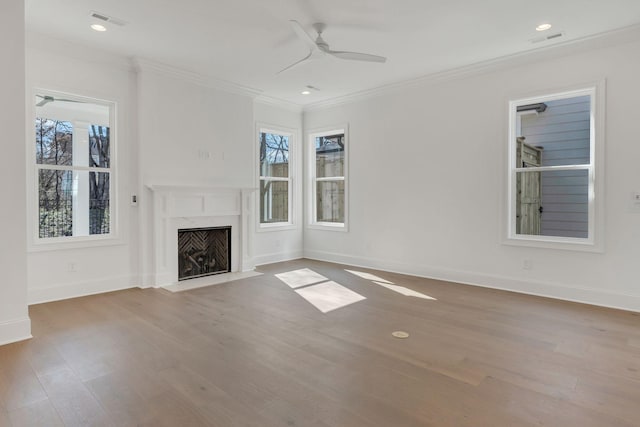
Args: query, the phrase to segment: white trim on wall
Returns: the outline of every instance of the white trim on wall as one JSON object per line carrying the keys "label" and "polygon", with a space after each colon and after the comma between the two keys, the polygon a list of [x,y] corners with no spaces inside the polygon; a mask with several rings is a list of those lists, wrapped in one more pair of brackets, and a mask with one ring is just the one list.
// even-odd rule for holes
{"label": "white trim on wall", "polygon": [[181,81],[188,82],[211,89],[218,90],[228,93],[254,98],[262,93],[261,90],[242,85],[232,82],[201,74],[158,62],[138,57],[133,58],[133,66],[136,71],[145,71],[169,77],[175,78]]}
{"label": "white trim on wall", "polygon": [[[506,180],[504,218],[501,228],[504,232],[502,239],[503,244],[565,250],[604,252],[604,211],[605,199],[604,195],[605,135],[605,107],[606,97],[605,92],[606,82],[604,78],[599,81],[553,89],[541,89],[535,93],[509,100],[509,115],[506,151],[508,170]],[[531,104],[580,96],[588,95],[591,101],[590,150],[590,166],[586,169],[581,165],[577,170],[588,170],[589,176],[589,200],[588,217],[589,229],[587,238],[558,237],[554,236],[539,236],[516,234],[516,223],[515,219],[516,201],[515,143],[518,125],[515,110],[517,105]],[[565,170],[576,167],[573,165],[564,166],[529,168],[534,171]]]}
{"label": "white trim on wall", "polygon": [[[301,160],[300,151],[300,134],[299,130],[283,126],[260,122],[256,122],[255,130],[254,155],[254,166],[257,173],[255,171],[256,195],[256,222],[255,226],[257,232],[281,231],[295,229],[300,215],[297,211],[297,191],[299,178],[297,172],[298,168],[298,164]],[[262,132],[275,134],[289,137],[289,164],[288,168],[289,174],[288,180],[283,179],[280,181],[285,181],[289,183],[288,190],[288,221],[284,222],[270,223],[261,223],[260,208],[261,198],[260,200],[261,182],[260,169],[259,136]],[[277,177],[274,181],[278,181]]]}
{"label": "white trim on wall", "polygon": [[56,301],[121,290],[136,287],[132,282],[132,276],[128,275],[69,283],[59,284],[44,288],[28,288],[28,304],[30,305]]}
{"label": "white trim on wall", "polygon": [[[88,94],[80,95],[72,91],[67,91],[56,89],[45,89],[41,87],[33,87],[27,104],[26,133],[27,211],[27,230],[28,234],[27,247],[28,252],[53,251],[57,250],[103,246],[120,245],[125,243],[123,239],[120,220],[125,211],[125,206],[121,206],[120,197],[122,193],[120,189],[121,181],[119,175],[119,145],[121,132],[118,117],[120,113],[117,102]],[[38,167],[36,160],[36,151],[34,139],[34,121],[37,117],[36,107],[33,101],[37,95],[44,95],[75,100],[108,107],[109,111],[109,126],[111,130],[110,156],[111,160],[109,168],[105,168],[104,172],[109,173],[109,183],[110,233],[104,234],[43,238],[39,238]],[[98,172],[103,172],[101,168],[70,166],[60,166],[55,169],[66,170],[82,170]]]}
{"label": "white trim on wall", "polygon": [[272,253],[261,255],[254,257],[254,262],[256,266],[271,264],[281,262],[294,260],[303,258],[303,251],[294,251],[290,252],[282,252]]}
{"label": "white trim on wall", "polygon": [[[308,217],[306,227],[310,229],[347,232],[349,228],[349,160],[350,146],[349,123],[335,126],[324,126],[306,131],[305,143],[306,171],[306,208],[308,213]],[[327,135],[341,133],[344,134],[345,153],[343,177],[344,181],[344,223],[317,222],[316,218],[316,192],[315,194],[316,173],[315,169],[316,165],[315,138],[319,136]]]}
{"label": "white trim on wall", "polygon": [[304,257],[310,259],[338,263],[358,267],[367,268],[431,279],[451,282],[460,284],[507,291],[592,305],[636,312],[640,312],[640,297],[616,292],[607,292],[596,289],[573,286],[555,282],[529,280],[499,275],[490,275],[476,272],[450,269],[435,266],[421,265],[413,265],[330,252],[305,250]]}
{"label": "white trim on wall", "polygon": [[25,340],[32,338],[31,331],[31,323],[30,318],[27,316],[20,318],[0,322],[0,345],[2,345]]}
{"label": "white trim on wall", "polygon": [[421,87],[425,85],[442,83],[461,78],[470,77],[514,67],[556,59],[573,54],[634,41],[640,37],[640,24],[636,24],[611,31],[567,41],[544,45],[539,48],[500,57],[460,67],[424,75],[413,79],[407,79],[322,101],[307,104],[302,107],[304,112],[319,111],[396,93],[401,90]]}

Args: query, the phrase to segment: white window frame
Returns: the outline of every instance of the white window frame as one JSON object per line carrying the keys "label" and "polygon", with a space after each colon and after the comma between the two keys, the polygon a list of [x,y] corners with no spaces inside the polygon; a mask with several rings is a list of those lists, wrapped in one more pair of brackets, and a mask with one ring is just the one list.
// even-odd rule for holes
{"label": "white window frame", "polygon": [[[115,101],[107,100],[48,89],[34,88],[27,102],[29,114],[27,114],[27,154],[26,158],[27,170],[28,219],[27,230],[29,235],[28,244],[28,251],[33,252],[123,244],[119,232],[118,176],[117,165],[118,127],[116,123],[117,106]],[[41,95],[74,100],[81,102],[103,105],[109,108],[110,148],[110,165],[109,169],[86,166],[60,166],[50,167],[36,163],[36,149],[34,141],[34,125],[37,113],[34,101],[37,95]],[[39,169],[51,169],[109,173],[109,212],[110,224],[109,233],[88,235],[40,238],[39,233]]]}
{"label": "white window frame", "polygon": [[[308,228],[315,229],[348,232],[349,204],[349,163],[350,141],[348,124],[342,124],[344,125],[319,128],[311,130],[307,133],[307,149],[308,153],[307,160],[308,193],[309,197],[308,202],[309,219]],[[317,178],[316,173],[316,156],[315,141],[317,137],[338,134],[343,132],[345,145],[344,154],[344,169],[342,177],[331,177]],[[316,183],[320,181],[337,181],[339,180],[344,181],[344,222],[340,223],[326,222],[317,220],[317,187]]]}
{"label": "white window frame", "polygon": [[[544,95],[525,97],[509,101],[509,126],[507,150],[508,166],[506,216],[506,231],[503,243],[510,245],[580,251],[603,252],[604,216],[604,119],[605,81],[599,81],[594,83],[552,91],[540,92]],[[568,170],[588,170],[588,238],[535,235],[516,234],[516,190],[517,170],[524,170],[516,166],[516,139],[520,125],[520,118],[516,110],[517,106],[539,103],[581,96],[589,95],[591,104],[590,123],[590,163],[579,165],[546,166],[526,168],[527,172],[561,171]]]}
{"label": "white window frame", "polygon": [[[278,231],[291,229],[295,229],[295,219],[296,217],[294,199],[295,173],[297,166],[297,152],[296,148],[297,140],[297,130],[281,126],[262,123],[256,123],[256,130],[257,141],[256,146],[256,161],[255,163],[257,172],[256,211],[256,228],[258,232],[269,231]],[[288,171],[289,175],[287,178],[281,177],[268,177],[260,175],[260,137],[261,133],[270,133],[289,137],[289,162]],[[261,196],[260,192],[262,180],[288,182],[288,221],[267,223],[263,223],[260,213]]]}

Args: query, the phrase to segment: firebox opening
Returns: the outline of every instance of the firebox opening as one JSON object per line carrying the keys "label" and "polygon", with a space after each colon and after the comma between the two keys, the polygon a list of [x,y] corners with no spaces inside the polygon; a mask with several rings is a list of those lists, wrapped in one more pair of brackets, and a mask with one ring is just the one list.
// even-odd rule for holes
{"label": "firebox opening", "polygon": [[231,226],[223,227],[178,229],[178,281],[183,280],[230,272],[231,270]]}

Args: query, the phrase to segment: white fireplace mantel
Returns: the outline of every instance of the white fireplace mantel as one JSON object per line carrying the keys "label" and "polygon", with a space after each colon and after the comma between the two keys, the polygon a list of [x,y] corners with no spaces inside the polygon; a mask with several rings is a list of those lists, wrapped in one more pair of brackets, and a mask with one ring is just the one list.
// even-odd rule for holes
{"label": "white fireplace mantel", "polygon": [[[154,278],[154,287],[178,285],[177,233],[179,229],[227,226],[232,226],[231,249],[231,273],[251,271],[255,267],[252,259],[253,195],[255,188],[240,188],[175,185],[147,185],[153,195]],[[205,280],[205,278],[191,280]]]}

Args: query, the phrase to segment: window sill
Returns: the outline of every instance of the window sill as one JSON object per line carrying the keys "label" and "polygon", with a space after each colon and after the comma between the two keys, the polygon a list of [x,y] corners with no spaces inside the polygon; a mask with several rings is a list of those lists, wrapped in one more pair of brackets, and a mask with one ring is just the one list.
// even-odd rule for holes
{"label": "window sill", "polygon": [[295,224],[291,223],[275,223],[261,224],[263,223],[259,224],[258,223],[257,232],[269,232],[282,231],[293,230],[297,228]]}
{"label": "window sill", "polygon": [[86,237],[69,238],[64,238],[38,239],[38,241],[31,241],[26,251],[30,253],[75,249],[83,249],[87,248],[100,247],[124,245],[126,243],[121,238],[113,236],[105,237]]}
{"label": "window sill", "polygon": [[597,244],[591,239],[568,238],[541,236],[511,236],[504,239],[502,243],[505,245],[527,247],[573,251],[584,252],[603,253],[604,251],[601,245]]}
{"label": "window sill", "polygon": [[310,229],[330,231],[347,232],[349,227],[344,223],[339,223],[319,222],[315,222],[317,223],[312,223],[307,226]]}

